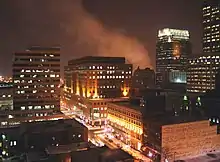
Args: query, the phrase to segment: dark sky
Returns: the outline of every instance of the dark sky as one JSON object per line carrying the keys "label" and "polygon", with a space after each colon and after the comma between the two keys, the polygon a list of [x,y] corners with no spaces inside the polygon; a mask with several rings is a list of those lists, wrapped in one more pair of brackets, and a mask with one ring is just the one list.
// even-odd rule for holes
{"label": "dark sky", "polygon": [[[87,55],[104,55],[127,56],[129,61],[136,64],[140,64],[144,66],[154,66],[155,58],[155,46],[157,30],[165,27],[185,29],[189,30],[191,34],[191,41],[193,45],[193,52],[198,54],[201,50],[201,6],[202,0],[85,0],[83,1],[77,0],[0,0],[0,52],[1,56],[0,63],[0,74],[6,75],[11,74],[11,68],[13,52],[25,50],[25,48],[31,45],[38,45],[45,46],[60,45],[62,50],[62,65],[64,65],[69,59]],[[147,50],[143,50],[143,45]],[[147,56],[149,53],[150,60]],[[146,56],[146,60],[142,58]],[[141,64],[141,60],[145,62]]]}

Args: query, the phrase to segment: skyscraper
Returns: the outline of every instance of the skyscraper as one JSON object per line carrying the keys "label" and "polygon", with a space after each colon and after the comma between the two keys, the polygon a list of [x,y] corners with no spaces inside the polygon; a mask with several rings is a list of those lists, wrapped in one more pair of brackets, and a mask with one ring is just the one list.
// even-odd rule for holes
{"label": "skyscraper", "polygon": [[204,0],[203,5],[202,13],[203,17],[203,52],[220,52],[220,0]]}
{"label": "skyscraper", "polygon": [[160,87],[164,87],[170,83],[186,83],[187,58],[191,53],[191,45],[189,40],[190,36],[188,31],[187,30],[183,30],[164,28],[166,29],[159,30],[156,51],[156,82]]}
{"label": "skyscraper", "polygon": [[208,54],[196,55],[194,56],[189,58],[188,70],[187,77],[187,92],[192,93],[204,93],[215,88],[215,81],[216,81],[215,77],[218,71],[220,63],[220,53],[206,53]]}
{"label": "skyscraper", "polygon": [[13,97],[14,111],[27,111],[32,113],[38,116],[45,116],[53,113],[59,111],[60,107],[60,89],[58,88],[60,81],[60,48],[49,48],[33,47],[25,51],[14,54],[13,71],[13,85],[14,83]]}

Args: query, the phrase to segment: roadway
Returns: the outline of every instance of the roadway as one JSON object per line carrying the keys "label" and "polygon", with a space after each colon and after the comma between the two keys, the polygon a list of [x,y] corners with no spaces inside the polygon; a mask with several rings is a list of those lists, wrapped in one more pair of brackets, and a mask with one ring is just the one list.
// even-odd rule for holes
{"label": "roadway", "polygon": [[[111,149],[117,149],[119,148],[123,150],[131,155],[135,158],[139,160],[139,162],[151,162],[151,160],[142,154],[138,151],[125,144],[121,141],[115,138],[112,134],[107,132],[106,126],[100,127],[101,126],[96,126],[96,127],[86,124],[83,120],[79,118],[74,114],[72,110],[70,110],[66,107],[61,111],[69,118],[74,118],[79,122],[86,126],[88,128],[89,132],[89,141],[93,143],[94,145],[99,146],[103,146],[104,144],[110,148]],[[108,137],[107,135],[108,134]]]}
{"label": "roadway", "polygon": [[107,138],[107,135],[100,134],[99,133],[98,138],[103,141],[106,145],[107,146],[113,149],[119,148],[123,150],[131,155],[135,158],[139,160],[139,161],[141,160],[145,162],[151,162],[151,160],[142,154],[138,151],[125,144],[121,141],[113,137],[113,135],[109,135],[109,133]]}

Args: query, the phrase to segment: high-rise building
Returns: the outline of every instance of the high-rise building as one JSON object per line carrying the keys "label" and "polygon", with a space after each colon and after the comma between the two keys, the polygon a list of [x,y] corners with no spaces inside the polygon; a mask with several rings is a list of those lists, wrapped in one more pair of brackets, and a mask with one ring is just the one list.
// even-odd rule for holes
{"label": "high-rise building", "polygon": [[203,14],[203,52],[220,52],[220,0],[204,0],[203,3],[202,16]]}
{"label": "high-rise building", "polygon": [[189,40],[190,38],[189,32],[187,30],[183,30],[164,28],[166,29],[159,30],[156,51],[156,83],[161,87],[167,86],[168,84],[173,83],[186,83],[186,79],[187,61],[188,57],[191,53],[191,45]]}
{"label": "high-rise building", "polygon": [[211,53],[204,55],[204,54],[191,57],[189,60],[187,76],[187,92],[194,93],[204,93],[209,90],[211,90],[215,88],[215,77],[218,71],[220,64],[220,54],[218,53],[214,53],[212,54]]}
{"label": "high-rise building", "polygon": [[12,98],[13,92],[13,86],[12,82],[1,82],[0,80],[0,109],[1,113],[3,111],[5,111],[3,112],[8,111],[13,109],[13,96]]}
{"label": "high-rise building", "polygon": [[138,67],[134,72],[132,80],[132,88],[137,89],[156,88],[155,87],[155,74],[154,70],[153,70],[149,68],[141,69]]}
{"label": "high-rise building", "polygon": [[127,64],[125,58],[121,57],[98,57],[88,56],[77,59],[69,61],[64,73],[65,85],[64,90],[65,100],[67,104],[74,108],[77,115],[82,118],[87,122],[92,125],[101,125],[106,124],[107,120],[107,103],[117,99],[120,100],[127,100],[130,94],[131,85],[132,81],[132,64]]}
{"label": "high-rise building", "polygon": [[95,57],[89,56],[78,59],[72,60],[68,62],[68,67],[66,67],[65,74],[66,89],[73,93],[81,96],[87,98],[106,98],[127,97],[131,86],[132,70],[132,65],[125,62],[125,58],[121,57]]}
{"label": "high-rise building", "polygon": [[50,48],[33,47],[23,52],[19,52],[14,54],[13,70],[13,82],[14,86],[13,95],[13,101],[14,111],[30,112],[38,116],[46,116],[60,110],[60,91],[59,87],[60,79],[60,48]]}

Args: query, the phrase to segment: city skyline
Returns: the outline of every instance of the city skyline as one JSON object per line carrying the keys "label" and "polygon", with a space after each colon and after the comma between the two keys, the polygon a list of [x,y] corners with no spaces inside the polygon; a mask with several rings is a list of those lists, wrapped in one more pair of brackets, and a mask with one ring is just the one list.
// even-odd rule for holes
{"label": "city skyline", "polygon": [[[100,55],[101,52],[108,54],[112,52],[119,56],[124,56],[124,53],[128,53],[137,49],[137,52],[141,53],[144,45],[146,49],[141,56],[146,57],[143,66],[147,65],[149,60],[146,55],[148,52],[150,57],[152,66],[154,67],[155,57],[155,49],[157,30],[164,27],[186,29],[190,31],[193,48],[193,53],[200,53],[201,50],[202,22],[201,12],[202,2],[191,2],[181,1],[175,2],[171,0],[167,2],[159,1],[147,1],[127,2],[125,6],[123,2],[113,1],[105,3],[99,0],[91,2],[87,1],[83,1],[83,7],[78,0],[61,2],[47,1],[24,1],[10,3],[10,1],[1,2],[1,14],[0,19],[1,27],[0,31],[2,36],[1,46],[0,51],[3,58],[0,65],[2,75],[11,75],[11,62],[13,53],[17,51],[23,51],[28,45],[51,46],[60,44],[61,48],[62,60],[61,67],[66,63],[68,59],[73,59],[81,56],[92,55]],[[77,35],[72,34],[69,30],[78,30],[77,23],[84,25],[81,20],[86,20],[96,26],[98,25],[105,26],[100,29],[89,31],[85,37],[81,34]],[[123,41],[127,46],[132,45],[130,49],[118,49],[115,43],[110,43],[111,51],[106,51],[107,44],[113,40]],[[97,47],[97,39],[95,39],[95,45],[88,47],[88,43],[93,42],[93,36],[90,32],[96,33],[98,38],[102,36],[107,39],[103,45]],[[78,12],[83,12],[85,13],[81,17],[73,16]],[[79,20],[83,16],[89,16],[89,18]],[[140,41],[140,45],[132,38],[136,38]],[[133,54],[127,55],[130,60]],[[142,64],[139,58],[136,62]],[[87,31],[86,27],[83,31]],[[158,8],[158,3],[161,4]],[[107,30],[107,36],[105,33]],[[82,37],[87,39],[82,39]]]}

